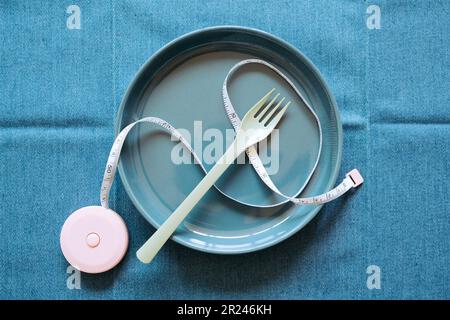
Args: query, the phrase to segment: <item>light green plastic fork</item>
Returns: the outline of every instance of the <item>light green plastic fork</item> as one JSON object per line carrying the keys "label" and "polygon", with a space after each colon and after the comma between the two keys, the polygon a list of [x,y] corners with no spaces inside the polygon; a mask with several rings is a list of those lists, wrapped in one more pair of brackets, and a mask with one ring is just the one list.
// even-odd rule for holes
{"label": "light green plastic fork", "polygon": [[214,166],[194,189],[172,214],[145,243],[137,252],[137,256],[140,261],[144,263],[150,263],[155,256],[192,209],[215,183],[223,173],[236,158],[249,147],[263,140],[270,134],[282,117],[290,103],[289,101],[280,111],[279,109],[283,102],[284,98],[279,101],[273,108],[272,106],[280,95],[278,93],[266,106],[265,104],[271,95],[274,93],[275,89],[272,89],[246,113],[242,120],[234,141]]}

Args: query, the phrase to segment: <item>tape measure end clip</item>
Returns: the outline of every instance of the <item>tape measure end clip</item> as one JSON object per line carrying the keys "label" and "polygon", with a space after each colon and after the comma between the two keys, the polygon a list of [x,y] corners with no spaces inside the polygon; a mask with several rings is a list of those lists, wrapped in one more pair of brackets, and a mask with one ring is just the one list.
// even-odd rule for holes
{"label": "tape measure end clip", "polygon": [[346,174],[353,182],[353,188],[355,188],[362,184],[364,181],[363,177],[357,169],[354,169],[352,170]]}

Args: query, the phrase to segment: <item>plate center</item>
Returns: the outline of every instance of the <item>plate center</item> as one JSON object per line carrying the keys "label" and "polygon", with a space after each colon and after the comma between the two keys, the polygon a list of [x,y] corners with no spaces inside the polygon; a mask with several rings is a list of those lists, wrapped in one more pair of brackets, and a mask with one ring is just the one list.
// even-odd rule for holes
{"label": "plate center", "polygon": [[[150,85],[140,101],[141,116],[160,116],[182,131],[184,136],[191,144],[208,170],[213,166],[233,140],[234,132],[225,112],[221,95],[222,83],[227,73],[234,64],[242,60],[255,57],[246,54],[228,51],[222,52],[206,53],[187,59]],[[276,88],[279,93],[292,103],[286,115],[275,131],[269,138],[258,145],[260,156],[270,176],[279,189],[287,194],[295,194],[305,181],[316,160],[319,147],[319,132],[313,116],[301,100],[284,80],[271,70],[261,65],[245,65],[230,79],[229,94],[234,107],[241,118],[251,106],[271,88]],[[155,187],[154,192],[161,193],[159,185],[160,173],[171,169],[166,166],[171,165],[181,185],[189,186],[186,190],[176,189],[185,196],[203,175],[200,168],[195,168],[192,157],[186,157],[187,152],[183,152],[174,142],[161,135],[154,135],[158,128],[142,127],[139,131],[139,158],[149,160],[143,163],[146,177]],[[217,183],[221,190],[243,203],[269,206],[282,200],[263,184],[246,157],[242,155],[225,173]],[[167,197],[165,191],[160,197]],[[173,148],[178,148],[178,154]]]}

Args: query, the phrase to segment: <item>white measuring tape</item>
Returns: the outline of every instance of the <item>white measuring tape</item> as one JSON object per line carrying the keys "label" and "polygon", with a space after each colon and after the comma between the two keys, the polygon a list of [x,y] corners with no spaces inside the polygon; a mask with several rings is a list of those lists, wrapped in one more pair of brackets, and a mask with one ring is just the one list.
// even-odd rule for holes
{"label": "white measuring tape", "polygon": [[[322,147],[322,131],[319,119],[317,115],[307,101],[289,78],[274,66],[262,60],[256,59],[248,59],[240,62],[233,66],[228,73],[223,83],[222,92],[225,110],[228,117],[235,130],[239,129],[240,123],[240,119],[235,110],[231,102],[228,92],[228,84],[233,74],[241,67],[248,64],[260,64],[269,68],[275,72],[285,80],[300,98],[307,107],[308,111],[312,113],[319,129],[319,149],[315,163],[306,180],[297,192],[292,196],[285,195],[277,188],[269,176],[254,146],[248,148],[246,152],[252,165],[261,179],[269,189],[285,199],[277,203],[269,205],[260,205],[246,204],[255,207],[272,207],[280,205],[290,201],[297,205],[319,205],[334,200],[352,188],[360,185],[364,180],[356,168],[350,171],[339,185],[325,193],[311,197],[303,198],[296,198],[304,189],[310,180],[316,169],[320,158]],[[108,158],[101,187],[100,197],[102,207],[108,208],[109,193],[114,179],[118,164],[121,151],[126,137],[130,131],[136,124],[145,122],[157,125],[167,130],[175,139],[180,141],[193,156],[206,175],[207,171],[201,162],[198,156],[190,145],[176,128],[166,121],[156,117],[145,117],[128,125],[119,133],[114,142]],[[213,186],[225,196],[235,201],[240,202],[220,189],[217,185]]]}
{"label": "white measuring tape", "polygon": [[[116,173],[120,155],[125,139],[132,128],[139,123],[149,123],[157,125],[167,130],[175,139],[180,141],[193,156],[195,160],[206,174],[207,172],[196,153],[180,132],[165,120],[155,117],[146,117],[128,125],[119,133],[114,142],[107,161],[100,192],[101,206],[89,206],[78,209],[67,218],[61,230],[60,243],[64,255],[71,265],[84,272],[93,273],[103,272],[111,269],[121,261],[128,247],[128,233],[125,223],[119,215],[110,209],[108,203],[110,190]],[[228,118],[236,131],[240,125],[240,120],[232,105],[227,89],[230,78],[240,67],[249,64],[261,64],[271,69],[284,79],[301,99],[313,115],[319,129],[320,143],[318,154],[315,163],[306,180],[297,193],[292,196],[285,195],[278,189],[270,178],[258,155],[255,146],[250,147],[246,151],[252,165],[263,182],[274,192],[284,199],[280,202],[269,205],[261,205],[244,203],[222,191],[217,185],[213,186],[225,196],[237,202],[256,207],[273,207],[290,201],[297,205],[317,205],[325,203],[337,198],[353,187],[357,187],[364,181],[357,169],[353,169],[337,187],[323,194],[306,198],[297,198],[309,182],[316,169],[320,158],[322,147],[322,131],[319,119],[314,111],[289,78],[272,65],[264,61],[256,59],[248,59],[238,63],[231,68],[224,81],[222,91],[225,110]]]}

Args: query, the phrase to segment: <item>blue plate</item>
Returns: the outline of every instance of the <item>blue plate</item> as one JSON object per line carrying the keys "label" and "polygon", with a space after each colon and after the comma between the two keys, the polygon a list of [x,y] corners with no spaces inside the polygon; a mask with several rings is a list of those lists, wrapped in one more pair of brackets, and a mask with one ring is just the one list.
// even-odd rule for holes
{"label": "blue plate", "polygon": [[[322,76],[310,61],[295,48],[282,40],[262,31],[247,28],[226,26],[209,28],[193,32],[172,41],[152,56],[141,68],[130,85],[123,99],[117,116],[116,133],[127,124],[146,116],[155,116],[165,119],[177,128],[186,128],[191,134],[192,142],[209,128],[215,128],[224,133],[232,127],[225,113],[221,96],[221,89],[224,78],[230,68],[239,61],[250,57],[262,59],[274,65],[288,75],[300,90],[318,115],[322,126],[324,143],[318,166],[309,183],[301,195],[308,196],[326,192],[334,186],[341,162],[342,142],[342,128],[336,103]],[[220,180],[218,184],[226,192],[243,203],[227,199],[215,189],[211,189],[179,228],[172,239],[186,246],[206,252],[229,254],[250,252],[270,246],[287,238],[299,230],[317,214],[322,206],[295,206],[290,203],[270,208],[255,208],[241,203],[259,204],[268,206],[280,200],[261,181],[250,164],[233,165]],[[128,137],[122,153],[119,170],[126,191],[136,207],[153,226],[159,227],[204,176],[202,170],[195,164],[174,164],[171,155],[177,142],[171,141],[170,135],[158,127],[141,123]],[[284,194],[294,194],[304,182],[313,166],[319,149],[319,132],[313,117],[302,102],[282,79],[262,65],[245,66],[233,78],[229,87],[230,97],[241,118],[253,104],[270,89],[274,87],[293,102],[279,127],[279,157],[269,155],[266,167],[276,173],[271,178]],[[211,142],[205,140],[197,150],[203,151]],[[201,121],[201,130],[194,131],[194,121]],[[205,164],[208,169],[213,165]]]}

